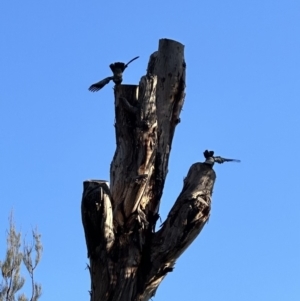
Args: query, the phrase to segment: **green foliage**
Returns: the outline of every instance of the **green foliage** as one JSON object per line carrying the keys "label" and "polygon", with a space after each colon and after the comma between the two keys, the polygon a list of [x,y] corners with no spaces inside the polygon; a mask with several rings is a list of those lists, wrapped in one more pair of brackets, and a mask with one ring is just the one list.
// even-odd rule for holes
{"label": "green foliage", "polygon": [[[16,230],[12,214],[10,217],[9,229],[7,236],[7,246],[6,255],[4,261],[0,261],[0,267],[2,276],[2,280],[0,283],[0,301],[37,301],[41,295],[41,285],[36,283],[34,280],[34,272],[37,266],[40,261],[42,252],[41,235],[35,230],[32,231],[32,237],[33,241],[30,245],[24,241],[23,246],[23,251],[21,251],[21,234]],[[29,274],[31,285],[31,295],[30,299],[23,294],[21,294],[16,297],[17,292],[21,290],[25,282],[25,278],[19,274],[23,263]]]}

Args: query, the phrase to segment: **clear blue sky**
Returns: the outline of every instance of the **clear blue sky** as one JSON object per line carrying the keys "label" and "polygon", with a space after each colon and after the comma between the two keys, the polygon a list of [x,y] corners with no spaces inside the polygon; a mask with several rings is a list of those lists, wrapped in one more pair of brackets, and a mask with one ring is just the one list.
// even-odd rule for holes
{"label": "clear blue sky", "polygon": [[89,276],[85,266],[88,261],[80,213],[82,182],[86,179],[109,179],[109,167],[115,149],[113,96],[112,83],[96,94],[87,90],[89,85],[110,74],[109,64],[116,61],[127,61],[136,56],[141,56],[126,70],[124,83],[136,84],[145,72],[150,53],[157,50],[159,38],[174,39],[184,44],[187,67],[187,83],[185,104],[174,140],[167,179],[162,202],[161,214],[164,219],[180,191],[183,179],[192,163],[203,161],[202,152],[207,148],[222,156],[241,159],[243,163],[216,165],[217,179],[214,191],[211,218],[201,234],[177,262],[174,272],[169,274],[159,288],[154,300],[259,301],[300,301],[300,234],[299,165],[300,143],[300,0],[285,0],[145,1],[1,1],[0,6],[0,37],[1,41],[0,72],[0,183],[1,189],[0,258],[5,257],[5,230],[8,225],[8,216],[13,207],[17,225],[28,237],[31,227],[39,226],[44,247],[43,258],[35,276],[43,286],[42,300],[89,300]]}

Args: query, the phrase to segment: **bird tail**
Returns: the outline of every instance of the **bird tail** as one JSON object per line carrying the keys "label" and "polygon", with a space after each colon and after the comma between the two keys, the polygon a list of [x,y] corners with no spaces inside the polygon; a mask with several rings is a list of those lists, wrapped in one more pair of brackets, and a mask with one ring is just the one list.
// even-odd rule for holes
{"label": "bird tail", "polygon": [[124,69],[132,62],[140,57],[138,56],[132,59],[126,64]]}
{"label": "bird tail", "polygon": [[215,158],[214,156],[214,161],[218,163],[231,162],[241,162],[241,160],[235,159],[230,159],[224,158],[217,156]]}
{"label": "bird tail", "polygon": [[227,159],[223,158],[224,161],[227,162],[236,162],[240,163],[241,161],[242,160],[234,159]]}

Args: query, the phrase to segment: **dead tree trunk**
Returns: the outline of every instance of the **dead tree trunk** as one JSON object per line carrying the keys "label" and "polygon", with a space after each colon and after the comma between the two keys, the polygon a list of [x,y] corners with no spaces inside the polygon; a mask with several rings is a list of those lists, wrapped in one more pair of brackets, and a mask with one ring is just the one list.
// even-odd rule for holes
{"label": "dead tree trunk", "polygon": [[82,218],[90,261],[91,289],[91,301],[145,301],[150,299],[165,276],[172,270],[176,260],[199,234],[209,217],[212,190],[216,176],[212,168],[208,164],[196,163],[191,166],[184,182],[183,188],[168,216],[159,231],[155,232],[155,225],[159,215],[159,206],[168,169],[168,162],[175,128],[180,121],[179,116],[184,102],[185,76],[184,46],[176,41],[162,39],[159,43],[159,50],[151,55],[146,75],[142,77],[139,85],[119,85],[115,87],[116,142],[117,146],[110,170],[110,183],[96,180],[85,181],[82,202]]}

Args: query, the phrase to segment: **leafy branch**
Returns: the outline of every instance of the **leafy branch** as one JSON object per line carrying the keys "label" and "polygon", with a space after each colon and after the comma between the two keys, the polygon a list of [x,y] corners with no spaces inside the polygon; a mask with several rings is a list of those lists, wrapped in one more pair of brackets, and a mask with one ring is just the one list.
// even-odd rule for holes
{"label": "leafy branch", "polygon": [[[23,246],[23,251],[21,251],[21,233],[16,230],[12,213],[9,219],[9,229],[7,233],[7,248],[4,261],[0,261],[0,266],[2,278],[0,285],[0,301],[37,301],[41,295],[41,285],[35,282],[34,277],[34,272],[40,261],[42,252],[41,236],[36,229],[32,231],[32,242],[30,245],[24,241]],[[23,263],[24,264],[29,274],[31,281],[31,295],[30,299],[23,293],[16,297],[16,294],[21,290],[25,283],[25,279],[20,272]]]}

